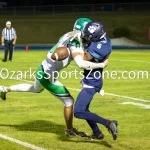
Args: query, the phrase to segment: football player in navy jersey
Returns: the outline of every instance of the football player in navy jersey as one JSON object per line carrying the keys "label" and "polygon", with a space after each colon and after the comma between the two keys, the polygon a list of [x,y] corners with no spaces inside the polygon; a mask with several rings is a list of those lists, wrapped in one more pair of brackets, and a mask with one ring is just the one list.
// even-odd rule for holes
{"label": "football player in navy jersey", "polygon": [[[84,70],[84,77],[81,82],[82,82],[82,87],[83,87],[77,98],[74,109],[74,116],[77,118],[86,120],[93,132],[92,136],[90,137],[91,141],[93,139],[103,139],[104,137],[103,133],[102,132],[99,128],[97,124],[98,123],[99,123],[105,126],[112,135],[114,140],[116,140],[118,135],[118,127],[117,129],[118,124],[117,121],[113,120],[109,120],[90,112],[89,107],[94,95],[98,92],[99,93],[101,89],[103,84],[102,75],[103,69],[95,69],[93,70]],[[109,56],[111,53],[112,48],[111,47],[111,42],[109,38],[107,37],[102,24],[98,22],[95,21],[93,22],[88,23],[82,32],[81,36],[87,48],[87,52],[85,55],[86,59],[89,59],[89,61],[94,62],[102,62],[106,60]]]}

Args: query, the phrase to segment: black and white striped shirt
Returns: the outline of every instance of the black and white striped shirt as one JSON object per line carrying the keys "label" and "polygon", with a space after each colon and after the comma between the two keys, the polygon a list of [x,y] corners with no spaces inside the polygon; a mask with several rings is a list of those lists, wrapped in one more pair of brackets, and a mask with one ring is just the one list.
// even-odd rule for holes
{"label": "black and white striped shirt", "polygon": [[2,32],[2,36],[3,36],[5,40],[10,41],[14,39],[16,35],[16,31],[13,27],[9,29],[5,28],[4,28]]}

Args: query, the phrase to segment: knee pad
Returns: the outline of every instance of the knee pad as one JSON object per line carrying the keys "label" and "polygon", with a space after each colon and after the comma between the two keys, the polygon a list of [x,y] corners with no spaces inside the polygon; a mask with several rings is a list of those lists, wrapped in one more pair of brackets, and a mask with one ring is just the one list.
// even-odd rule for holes
{"label": "knee pad", "polygon": [[33,92],[34,93],[41,93],[44,89],[45,88],[39,89],[35,89],[34,87]]}
{"label": "knee pad", "polygon": [[73,105],[74,104],[74,100],[73,97],[69,96],[70,97],[56,97],[58,98],[63,102],[65,107],[69,107]]}

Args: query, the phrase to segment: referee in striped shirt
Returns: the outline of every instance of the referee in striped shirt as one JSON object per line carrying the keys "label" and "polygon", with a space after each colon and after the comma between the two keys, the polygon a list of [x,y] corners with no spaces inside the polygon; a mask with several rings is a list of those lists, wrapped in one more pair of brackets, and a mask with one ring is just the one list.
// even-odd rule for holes
{"label": "referee in striped shirt", "polygon": [[9,21],[6,22],[6,27],[3,29],[2,34],[1,43],[2,41],[2,46],[6,47],[5,48],[4,59],[1,61],[5,62],[7,61],[8,53],[9,51],[9,61],[12,61],[13,53],[13,48],[16,43],[17,36],[16,34],[16,30],[12,27],[11,26],[11,22]]}

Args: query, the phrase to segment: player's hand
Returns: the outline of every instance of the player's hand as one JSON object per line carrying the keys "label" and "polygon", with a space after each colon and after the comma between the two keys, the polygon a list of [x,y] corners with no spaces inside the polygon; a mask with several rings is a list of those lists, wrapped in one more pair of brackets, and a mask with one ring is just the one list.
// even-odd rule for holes
{"label": "player's hand", "polygon": [[77,39],[79,39],[81,35],[81,31],[73,31],[68,33],[70,34],[68,35],[70,40],[71,41],[76,38]]}
{"label": "player's hand", "polygon": [[2,47],[3,46],[6,44],[2,43]]}
{"label": "player's hand", "polygon": [[108,66],[109,62],[107,58],[104,62],[104,68]]}

